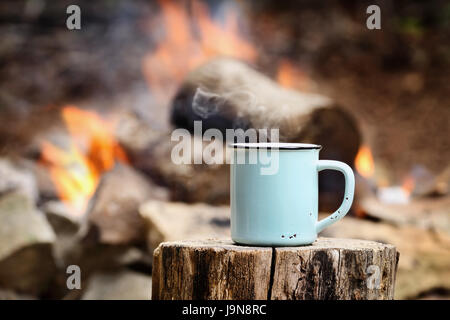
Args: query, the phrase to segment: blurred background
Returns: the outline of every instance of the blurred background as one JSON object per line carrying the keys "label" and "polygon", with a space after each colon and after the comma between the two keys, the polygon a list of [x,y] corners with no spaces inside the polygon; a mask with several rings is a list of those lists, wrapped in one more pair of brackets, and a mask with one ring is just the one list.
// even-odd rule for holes
{"label": "blurred background", "polygon": [[[161,241],[229,236],[229,167],[225,165],[175,165],[170,157],[173,144],[169,136],[175,128],[193,129],[193,120],[202,120],[203,128],[279,128],[282,142],[309,142],[323,145],[320,158],[344,161],[353,167],[357,175],[356,198],[349,216],[323,232],[322,236],[368,239],[394,244],[400,253],[395,296],[399,299],[450,299],[450,85],[450,4],[445,1],[238,1],[168,1],[109,0],[89,1],[5,0],[0,3],[0,231],[0,299],[145,299],[150,297],[152,253]],[[320,175],[320,212],[327,213],[338,207],[342,195],[343,177],[327,172]],[[374,4],[381,8],[381,30],[369,30],[366,26],[367,6]],[[81,267],[81,290],[68,290],[66,269],[70,264]],[[81,8],[81,30],[68,30],[66,7],[75,4]]]}

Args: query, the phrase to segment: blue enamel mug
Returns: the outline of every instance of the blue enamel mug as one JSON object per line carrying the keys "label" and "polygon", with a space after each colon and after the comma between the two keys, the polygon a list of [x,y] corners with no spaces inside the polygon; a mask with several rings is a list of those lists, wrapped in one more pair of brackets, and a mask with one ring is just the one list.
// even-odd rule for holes
{"label": "blue enamel mug", "polygon": [[[355,183],[353,171],[348,165],[342,162],[329,160],[319,160],[319,153],[321,146],[312,144],[290,143],[233,143],[228,146],[232,148],[230,190],[231,216],[231,236],[233,241],[240,244],[268,246],[294,246],[312,244],[316,239],[318,233],[328,226],[336,222],[346,215],[350,208],[353,200]],[[328,169],[341,171],[345,178],[345,190],[343,202],[335,212],[322,220],[318,221],[318,175],[320,171]]]}

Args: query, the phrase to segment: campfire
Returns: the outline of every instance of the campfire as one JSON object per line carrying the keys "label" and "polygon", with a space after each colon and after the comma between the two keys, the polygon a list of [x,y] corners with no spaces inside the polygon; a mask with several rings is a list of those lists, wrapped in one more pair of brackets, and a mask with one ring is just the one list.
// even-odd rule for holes
{"label": "campfire", "polygon": [[[142,59],[142,71],[152,94],[161,105],[167,104],[188,73],[216,57],[225,56],[252,63],[258,58],[258,51],[255,45],[241,32],[249,26],[238,24],[243,21],[238,5],[224,5],[219,16],[214,18],[206,4],[200,1],[180,2],[162,0],[158,2],[161,11],[155,20],[161,23],[163,32],[156,42],[156,47],[148,52]],[[42,142],[41,162],[48,168],[59,197],[63,201],[74,216],[81,216],[86,212],[89,201],[94,194],[102,175],[113,168],[116,163],[129,163],[128,157],[114,135],[118,119],[114,114],[109,115],[116,120],[107,120],[94,111],[81,109],[70,105],[62,108],[61,113],[64,123],[70,135],[70,139],[65,146],[59,146],[47,141]],[[279,61],[275,79],[282,87],[288,88],[307,89],[311,82],[306,74],[286,57]]]}
{"label": "campfire", "polygon": [[[0,227],[0,241],[6,249],[0,246],[0,299],[4,290],[20,297],[71,299],[101,297],[102,292],[146,292],[140,284],[150,282],[153,250],[163,241],[229,236],[229,166],[225,164],[175,164],[171,159],[174,143],[170,136],[175,129],[185,129],[193,145],[192,158],[200,157],[210,141],[200,141],[208,129],[219,129],[223,134],[228,129],[279,129],[280,141],[322,144],[321,158],[341,161],[350,165],[356,174],[356,190],[354,204],[348,216],[324,231],[323,236],[366,239],[395,244],[401,253],[397,297],[412,298],[431,295],[441,287],[448,296],[449,237],[449,185],[447,118],[447,70],[444,66],[422,72],[443,57],[433,54],[447,51],[437,45],[432,28],[405,35],[406,28],[393,7],[382,12],[384,16],[399,25],[399,30],[390,30],[387,23],[376,37],[370,37],[359,19],[365,8],[332,4],[329,10],[307,3],[219,1],[214,3],[201,0],[181,1],[160,0],[154,3],[117,1],[102,13],[92,5],[84,5],[82,30],[69,32],[48,25],[40,27],[42,21],[59,21],[52,12],[66,12],[62,4],[48,2],[42,13],[42,19],[34,19],[31,12],[24,21],[36,28],[36,39],[23,38],[21,28],[5,36],[5,65],[0,67],[9,80],[4,82],[6,90],[0,90],[0,103],[5,105],[0,137]],[[319,174],[319,209],[321,217],[335,210],[342,200],[344,180],[340,173],[325,170]],[[82,289],[75,293],[66,287],[67,265],[79,265],[82,271]],[[34,59],[8,51],[18,43],[30,43]],[[424,46],[409,54],[400,46],[412,37]],[[202,122],[200,134],[194,135],[194,121]],[[42,64],[42,56],[50,57]]]}

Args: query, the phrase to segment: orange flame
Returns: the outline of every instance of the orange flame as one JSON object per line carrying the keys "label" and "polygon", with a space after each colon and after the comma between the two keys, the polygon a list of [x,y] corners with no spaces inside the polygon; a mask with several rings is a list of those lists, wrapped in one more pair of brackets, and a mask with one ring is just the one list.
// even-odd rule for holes
{"label": "orange flame", "polygon": [[403,182],[402,187],[402,188],[409,196],[414,191],[415,185],[415,181],[413,177],[411,176],[407,176]]}
{"label": "orange flame", "polygon": [[257,53],[254,47],[239,35],[238,17],[237,12],[229,7],[223,24],[213,21],[205,3],[195,0],[190,2],[192,10],[188,11],[185,1],[160,0],[162,20],[165,28],[165,37],[162,42],[158,44],[157,48],[146,56],[143,61],[143,73],[154,94],[159,101],[169,98],[183,78],[189,71],[215,56],[224,55],[245,60],[251,62],[256,59]]}
{"label": "orange flame", "polygon": [[356,156],[355,161],[355,166],[360,175],[367,178],[372,177],[374,173],[374,162],[373,158],[372,153],[369,147],[365,145],[362,145],[359,150]]}
{"label": "orange flame", "polygon": [[277,74],[277,82],[281,85],[287,88],[291,88],[304,89],[308,86],[308,80],[304,72],[297,67],[289,60],[283,59],[280,63],[278,67]]}
{"label": "orange flame", "polygon": [[48,142],[43,142],[41,156],[44,163],[49,167],[51,178],[62,201],[66,203],[73,213],[79,215],[85,211],[88,202],[95,191],[102,173],[112,168],[117,161],[128,162],[126,154],[114,139],[112,132],[114,124],[106,121],[94,112],[82,110],[72,106],[67,106],[62,109],[62,116],[70,135],[71,139],[69,150],[62,149]]}

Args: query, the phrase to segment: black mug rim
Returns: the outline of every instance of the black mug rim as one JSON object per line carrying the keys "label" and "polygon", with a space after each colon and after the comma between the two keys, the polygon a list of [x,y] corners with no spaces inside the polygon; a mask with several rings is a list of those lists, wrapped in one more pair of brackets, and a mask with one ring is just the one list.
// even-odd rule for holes
{"label": "black mug rim", "polygon": [[323,147],[320,145],[304,143],[293,143],[271,142],[265,142],[263,143],[231,143],[227,145],[234,149],[265,149],[288,150],[305,150],[320,149]]}

